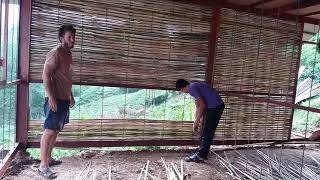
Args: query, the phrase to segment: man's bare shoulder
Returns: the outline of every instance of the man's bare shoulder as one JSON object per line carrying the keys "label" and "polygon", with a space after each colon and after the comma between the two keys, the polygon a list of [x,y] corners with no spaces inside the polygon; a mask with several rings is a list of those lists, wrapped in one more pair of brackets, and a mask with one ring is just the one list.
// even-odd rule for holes
{"label": "man's bare shoulder", "polygon": [[57,46],[53,48],[47,53],[46,57],[45,64],[57,64],[58,62],[59,46]]}
{"label": "man's bare shoulder", "polygon": [[60,45],[58,45],[54,47],[47,53],[47,55],[51,55],[56,54],[60,51],[62,51],[60,49]]}

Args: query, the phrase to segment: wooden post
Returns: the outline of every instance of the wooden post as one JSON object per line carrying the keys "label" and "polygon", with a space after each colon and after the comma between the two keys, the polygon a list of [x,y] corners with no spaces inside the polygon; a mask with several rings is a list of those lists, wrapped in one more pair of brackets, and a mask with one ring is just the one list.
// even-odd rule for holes
{"label": "wooden post", "polygon": [[18,78],[22,81],[17,87],[16,110],[16,141],[25,145],[27,144],[27,140],[28,134],[27,126],[29,107],[29,103],[28,99],[29,93],[29,72],[30,50],[30,32],[31,10],[31,0],[24,0],[20,2],[20,18],[19,29],[20,27],[19,36],[19,48],[18,71]]}
{"label": "wooden post", "polygon": [[206,83],[210,85],[211,86],[213,86],[214,76],[214,62],[216,54],[216,49],[218,38],[219,29],[220,25],[221,13],[221,6],[217,5],[213,5],[212,10],[212,18],[211,27],[208,45],[208,56],[206,74]]}

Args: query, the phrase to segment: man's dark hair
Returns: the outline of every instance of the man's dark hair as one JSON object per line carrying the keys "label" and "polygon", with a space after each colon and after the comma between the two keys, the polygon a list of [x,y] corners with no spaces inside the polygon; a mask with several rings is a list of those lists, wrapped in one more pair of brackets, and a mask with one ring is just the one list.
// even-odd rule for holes
{"label": "man's dark hair", "polygon": [[178,79],[176,82],[176,90],[179,91],[183,88],[187,86],[188,84],[189,86],[189,82],[183,79]]}
{"label": "man's dark hair", "polygon": [[61,42],[60,38],[64,36],[67,31],[74,33],[76,33],[76,29],[72,26],[74,25],[69,24],[65,24],[63,25],[59,28],[59,32],[58,37],[60,42]]}

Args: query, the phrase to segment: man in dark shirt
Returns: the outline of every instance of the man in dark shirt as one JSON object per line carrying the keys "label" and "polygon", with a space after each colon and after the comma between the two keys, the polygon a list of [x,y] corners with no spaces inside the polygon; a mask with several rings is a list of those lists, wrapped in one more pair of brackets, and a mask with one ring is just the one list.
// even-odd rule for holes
{"label": "man in dark shirt", "polygon": [[[179,79],[176,83],[176,89],[179,91],[190,94],[191,96],[195,98],[196,108],[196,118],[193,125],[193,134],[201,133],[200,142],[200,148],[196,153],[185,159],[188,162],[204,162],[208,155],[214,134],[224,110],[225,106],[223,101],[220,96],[217,90],[209,86],[205,83],[190,83],[183,79]],[[202,125],[204,127],[201,129]]]}

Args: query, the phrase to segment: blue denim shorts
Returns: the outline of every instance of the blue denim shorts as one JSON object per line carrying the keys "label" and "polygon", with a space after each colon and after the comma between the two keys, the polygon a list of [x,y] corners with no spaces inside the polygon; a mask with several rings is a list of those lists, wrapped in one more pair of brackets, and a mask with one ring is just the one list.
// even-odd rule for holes
{"label": "blue denim shorts", "polygon": [[65,124],[69,123],[69,116],[70,112],[69,109],[70,105],[70,101],[68,100],[57,100],[57,112],[54,112],[50,109],[48,101],[48,99],[46,96],[45,101],[44,108],[45,120],[44,125],[44,129],[61,130],[63,129]]}

